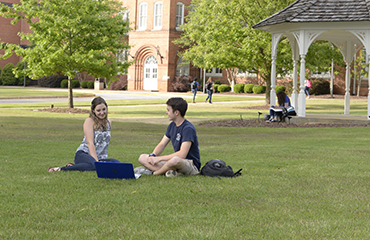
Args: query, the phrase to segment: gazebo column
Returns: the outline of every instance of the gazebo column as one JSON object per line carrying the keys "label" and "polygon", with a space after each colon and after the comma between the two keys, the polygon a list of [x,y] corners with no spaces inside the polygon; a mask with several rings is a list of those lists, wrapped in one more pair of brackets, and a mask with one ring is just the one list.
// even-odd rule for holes
{"label": "gazebo column", "polygon": [[297,91],[298,73],[298,60],[293,59],[293,89],[291,97],[292,99],[292,106],[296,109],[294,110],[298,111],[298,96]]}
{"label": "gazebo column", "polygon": [[276,95],[275,91],[276,79],[276,55],[273,55],[272,57],[271,74],[271,82],[270,99],[270,106],[274,106],[276,102]]}
{"label": "gazebo column", "polygon": [[[368,92],[368,112],[367,117],[369,121],[370,119],[370,65],[368,65],[368,86],[369,84]],[[368,64],[370,63],[369,59],[370,57],[370,53],[369,55],[367,51],[366,55],[367,63]]]}
{"label": "gazebo column", "polygon": [[298,104],[299,102],[298,109],[298,116],[301,117],[305,117],[306,101],[306,96],[304,91],[305,79],[305,56],[307,55],[303,54],[300,54],[301,58],[300,63],[301,63],[300,70],[300,86],[299,99]]}
{"label": "gazebo column", "polygon": [[350,113],[350,64],[351,64],[350,62],[346,62],[346,67],[345,84],[345,96],[344,113],[345,115],[349,115]]}

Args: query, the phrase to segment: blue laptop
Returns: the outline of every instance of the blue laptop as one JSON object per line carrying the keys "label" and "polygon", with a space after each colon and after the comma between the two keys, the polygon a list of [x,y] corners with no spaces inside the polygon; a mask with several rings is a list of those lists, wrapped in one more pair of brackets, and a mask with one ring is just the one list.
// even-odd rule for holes
{"label": "blue laptop", "polygon": [[134,171],[132,163],[128,163],[108,162],[94,162],[98,178],[108,178],[129,179],[135,179],[139,178],[142,174],[134,174]]}

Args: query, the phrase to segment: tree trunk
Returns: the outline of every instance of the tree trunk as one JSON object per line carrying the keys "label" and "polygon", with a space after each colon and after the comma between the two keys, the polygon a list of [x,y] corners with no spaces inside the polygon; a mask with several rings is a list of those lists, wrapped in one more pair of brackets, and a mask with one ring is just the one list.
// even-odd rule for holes
{"label": "tree trunk", "polygon": [[73,103],[73,99],[72,84],[71,82],[72,80],[70,76],[68,78],[68,107],[70,108],[74,108]]}

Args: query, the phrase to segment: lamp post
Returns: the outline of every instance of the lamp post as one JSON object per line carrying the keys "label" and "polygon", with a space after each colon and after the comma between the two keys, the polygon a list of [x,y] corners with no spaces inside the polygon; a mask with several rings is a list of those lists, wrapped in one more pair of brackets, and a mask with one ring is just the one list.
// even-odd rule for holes
{"label": "lamp post", "polygon": [[[27,49],[29,47],[26,45],[21,45],[19,46],[23,49]],[[26,87],[26,75],[24,75],[24,82],[23,87]],[[24,71],[27,67],[27,64],[25,59],[24,64]]]}

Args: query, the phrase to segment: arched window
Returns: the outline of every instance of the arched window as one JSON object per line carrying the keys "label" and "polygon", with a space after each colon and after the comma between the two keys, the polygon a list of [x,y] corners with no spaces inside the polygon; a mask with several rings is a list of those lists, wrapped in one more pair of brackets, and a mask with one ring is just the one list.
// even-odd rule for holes
{"label": "arched window", "polygon": [[154,5],[154,14],[153,25],[153,29],[160,30],[162,27],[162,2],[156,2]]}
{"label": "arched window", "polygon": [[180,28],[181,26],[182,24],[183,26],[184,20],[184,9],[185,7],[183,3],[179,2],[178,4],[177,2],[176,18],[176,29]]}
{"label": "arched window", "polygon": [[139,30],[146,30],[147,24],[147,3],[144,2],[139,5]]}

